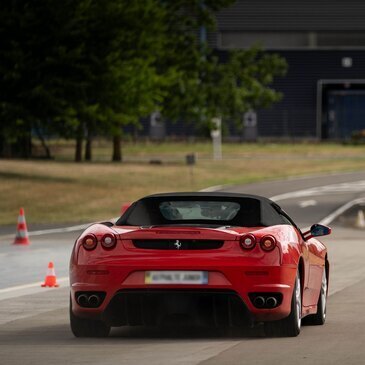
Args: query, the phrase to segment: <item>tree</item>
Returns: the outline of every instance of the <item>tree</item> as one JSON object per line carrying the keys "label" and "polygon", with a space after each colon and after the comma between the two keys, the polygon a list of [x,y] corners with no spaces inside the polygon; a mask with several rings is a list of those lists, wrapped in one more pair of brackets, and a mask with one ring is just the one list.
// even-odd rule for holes
{"label": "tree", "polygon": [[161,101],[163,97],[162,87],[174,74],[166,69],[162,74],[157,69],[156,64],[166,48],[164,44],[167,34],[164,19],[164,12],[155,0],[135,1],[136,2],[94,0],[89,2],[87,10],[85,46],[86,62],[85,67],[90,67],[90,75],[85,92],[85,102],[93,112],[86,115],[80,115],[79,119],[84,121],[88,133],[104,132],[113,136],[113,161],[122,161],[121,146],[122,127],[127,124],[138,123],[140,118],[152,112]]}
{"label": "tree", "polygon": [[[180,76],[168,85],[167,96],[161,105],[162,113],[171,120],[184,120],[185,122],[206,125],[211,128],[211,120],[215,117],[223,118],[223,122],[234,120],[241,123],[243,113],[251,109],[265,108],[280,100],[283,95],[269,87],[275,77],[285,75],[287,67],[286,60],[276,54],[268,54],[255,46],[246,50],[238,50],[229,52],[226,60],[220,59],[218,54],[208,47],[207,43],[197,42],[196,30],[200,25],[212,31],[215,25],[214,18],[214,12],[232,3],[231,1],[178,1],[171,5],[171,16],[174,25],[171,31],[175,36],[170,38],[174,44],[170,45],[171,53],[166,53],[165,64],[175,63]],[[184,13],[186,17],[181,17],[181,9],[189,9]],[[179,60],[175,60],[178,54]]]}
{"label": "tree", "polygon": [[[115,49],[110,76],[109,85],[115,83],[114,87],[108,88],[109,101],[117,101],[110,105],[109,111],[112,124],[113,144],[113,161],[121,161],[121,140],[122,126],[131,123],[138,124],[141,117],[148,115],[155,111],[163,108],[163,104],[177,92],[173,89],[184,79],[188,82],[196,82],[196,71],[199,67],[201,56],[200,47],[196,40],[195,28],[200,25],[209,25],[213,23],[212,16],[214,11],[233,2],[232,0],[206,0],[203,8],[201,0],[179,0],[175,1],[155,0],[133,2],[122,8],[118,18],[123,20],[119,23],[120,34],[118,38],[119,50]],[[181,104],[178,109],[180,114],[183,109]],[[113,14],[117,13],[114,8]]]}
{"label": "tree", "polygon": [[0,51],[0,71],[3,75],[0,93],[0,155],[15,153],[23,157],[29,157],[31,152],[31,137],[35,133],[40,140],[47,156],[51,157],[45,136],[54,135],[76,139],[75,160],[81,162],[83,142],[86,136],[85,157],[88,161],[92,156],[92,136],[103,135],[113,138],[113,160],[122,161],[121,142],[123,127],[128,124],[138,124],[140,118],[158,110],[171,120],[206,123],[213,117],[218,116],[228,119],[236,119],[248,109],[266,106],[279,99],[280,95],[268,87],[274,76],[284,74],[285,62],[277,56],[265,54],[257,48],[251,50],[231,53],[227,63],[221,63],[207,45],[198,41],[196,32],[199,27],[214,29],[214,12],[231,4],[234,0],[137,0],[133,1],[119,0],[40,0],[33,2],[26,0],[3,0],[0,12],[0,36],[3,42]]}
{"label": "tree", "polygon": [[214,117],[218,117],[237,121],[241,123],[243,113],[252,109],[267,108],[273,103],[278,101],[282,98],[282,94],[269,87],[275,76],[284,76],[286,72],[287,66],[286,60],[276,54],[267,54],[257,47],[249,48],[251,49],[230,52],[227,63],[220,63],[216,57],[211,58],[213,59],[208,64],[208,70],[202,74],[202,83],[204,91],[204,118],[209,120]]}
{"label": "tree", "polygon": [[77,23],[77,8],[72,0],[66,0],[62,3],[51,0],[42,0],[35,2],[6,0],[2,4],[0,15],[0,36],[3,42],[0,52],[0,70],[3,76],[0,94],[0,117],[2,121],[2,135],[5,140],[4,144],[16,144],[15,153],[24,145],[23,141],[27,139],[26,148],[21,154],[22,157],[30,157],[30,144],[32,129],[41,137],[46,133],[70,134],[70,129],[77,125],[77,112],[70,100],[79,98],[83,88],[78,64],[74,62],[77,56],[81,51],[81,45],[71,41],[77,37],[73,24]]}
{"label": "tree", "polygon": [[[86,130],[89,136],[100,132],[112,134],[115,139],[120,138],[121,125],[138,121],[139,117],[149,113],[155,109],[155,104],[161,101],[160,85],[169,73],[158,74],[155,67],[156,51],[161,55],[158,34],[162,33],[167,36],[163,22],[159,21],[160,10],[155,0],[134,1],[66,0],[61,3],[54,0],[41,0],[36,2],[8,0],[4,2],[0,15],[0,36],[5,41],[0,53],[0,69],[3,75],[0,99],[0,116],[3,122],[0,131],[2,144],[26,138],[30,141],[32,129],[40,137],[47,153],[49,153],[43,135],[55,133],[64,137],[76,137],[75,160],[81,160],[82,144]],[[29,143],[20,143],[28,148],[23,157],[28,157],[30,153]]]}

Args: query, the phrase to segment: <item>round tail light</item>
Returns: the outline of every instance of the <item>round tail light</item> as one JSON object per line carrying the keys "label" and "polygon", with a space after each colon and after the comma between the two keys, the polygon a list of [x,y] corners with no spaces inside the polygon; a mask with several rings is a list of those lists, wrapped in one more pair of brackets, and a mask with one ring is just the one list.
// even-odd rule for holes
{"label": "round tail light", "polygon": [[265,251],[272,251],[276,246],[276,239],[272,236],[265,236],[261,238],[260,243],[261,248]]}
{"label": "round tail light", "polygon": [[110,249],[115,247],[117,241],[115,236],[116,235],[107,233],[102,237],[101,242],[102,246],[107,249]]}
{"label": "round tail light", "polygon": [[240,240],[240,244],[243,249],[249,250],[254,248],[256,244],[256,238],[254,235],[250,234],[245,234],[247,235],[242,236]]}
{"label": "round tail light", "polygon": [[87,250],[91,250],[95,249],[95,248],[97,244],[97,238],[92,234],[87,234],[83,239],[82,243],[83,247]]}

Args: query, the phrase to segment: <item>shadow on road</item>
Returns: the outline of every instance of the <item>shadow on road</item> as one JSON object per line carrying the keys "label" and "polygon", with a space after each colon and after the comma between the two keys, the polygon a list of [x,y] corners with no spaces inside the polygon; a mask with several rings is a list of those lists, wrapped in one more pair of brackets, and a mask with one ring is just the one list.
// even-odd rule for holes
{"label": "shadow on road", "polygon": [[158,327],[125,327],[113,328],[110,337],[117,338],[140,339],[162,339],[166,340],[171,339],[193,339],[191,338],[200,339],[231,339],[254,338],[264,337],[264,334],[262,326],[258,326],[254,328],[215,328],[193,327],[184,327],[179,326],[175,327],[162,328]]}
{"label": "shadow on road", "polygon": [[[108,338],[75,338],[72,333],[67,323],[57,324],[52,325],[34,326],[26,328],[21,328],[21,324],[14,322],[14,327],[11,322],[3,326],[0,332],[0,342],[3,345],[17,343],[19,341],[28,345],[48,345],[57,344],[57,346],[77,344],[81,342],[87,342],[88,344],[104,342],[114,342],[120,340],[126,341],[143,340],[151,341],[188,340],[194,339],[201,340],[216,340],[223,341],[250,339],[256,339],[265,337],[262,326],[258,326],[254,328],[218,328],[184,327],[164,328],[154,327],[117,327],[113,328]],[[22,322],[21,320],[16,322]]]}

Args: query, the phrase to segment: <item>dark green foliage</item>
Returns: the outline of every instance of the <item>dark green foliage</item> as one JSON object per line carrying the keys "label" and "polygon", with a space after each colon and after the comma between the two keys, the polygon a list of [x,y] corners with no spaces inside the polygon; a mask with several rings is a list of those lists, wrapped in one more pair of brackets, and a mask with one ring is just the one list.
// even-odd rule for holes
{"label": "dark green foliage", "polygon": [[78,139],[77,159],[81,159],[82,140],[88,135],[88,156],[90,156],[92,136],[103,135],[112,137],[116,144],[120,143],[123,126],[130,123],[138,124],[140,118],[158,109],[171,120],[181,119],[190,122],[206,121],[215,116],[226,118],[239,118],[242,112],[250,108],[265,107],[278,100],[280,95],[268,87],[274,76],[284,74],[285,62],[276,55],[266,55],[257,49],[232,53],[228,63],[220,64],[206,45],[198,41],[197,31],[201,25],[212,30],[214,26],[214,12],[235,2],[231,0],[62,0],[3,0],[0,9],[0,72],[2,76],[0,94],[0,156],[9,155],[31,156],[31,135],[37,135],[48,154],[45,136],[51,135]]}
{"label": "dark green foliage", "polygon": [[210,70],[203,77],[203,84],[205,88],[206,104],[209,105],[208,117],[217,116],[238,120],[242,120],[242,114],[251,109],[265,108],[281,99],[281,94],[270,88],[269,86],[273,81],[274,76],[283,76],[286,72],[287,65],[284,59],[274,54],[266,54],[258,48],[254,47],[248,50],[232,52],[226,64],[219,64],[217,60],[213,59],[209,64]]}

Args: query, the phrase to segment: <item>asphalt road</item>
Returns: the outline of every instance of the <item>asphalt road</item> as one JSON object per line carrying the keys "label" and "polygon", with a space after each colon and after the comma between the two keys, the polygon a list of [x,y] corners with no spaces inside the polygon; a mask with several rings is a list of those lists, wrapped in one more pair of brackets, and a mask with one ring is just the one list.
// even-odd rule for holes
{"label": "asphalt road", "polygon": [[[68,289],[66,279],[61,279],[61,287],[56,289],[42,289],[37,282],[43,279],[48,261],[54,261],[59,278],[66,276],[70,249],[79,232],[51,234],[32,236],[32,246],[22,247],[10,245],[13,238],[9,235],[0,236],[0,364],[151,364],[235,364],[239,363],[262,364],[361,364],[365,363],[365,339],[363,310],[365,306],[365,244],[362,230],[335,228],[333,235],[322,239],[328,246],[331,265],[330,296],[328,306],[328,320],[325,326],[304,327],[298,338],[263,338],[261,329],[237,333],[225,333],[191,329],[180,330],[172,333],[154,329],[138,328],[113,329],[109,339],[76,339],[71,335],[68,325]],[[225,187],[226,191],[253,193],[273,197],[297,222],[302,228],[320,221],[342,205],[354,199],[365,196],[365,172],[361,173],[325,176],[262,183],[237,187]]]}
{"label": "asphalt road", "polygon": [[250,194],[256,194],[272,198],[295,220],[300,227],[306,227],[321,220],[329,215],[336,209],[349,201],[365,196],[365,172],[355,172],[357,173],[335,174],[312,177],[305,177],[298,179],[294,179],[280,180],[242,186],[225,187],[223,190],[233,192],[242,192]]}

